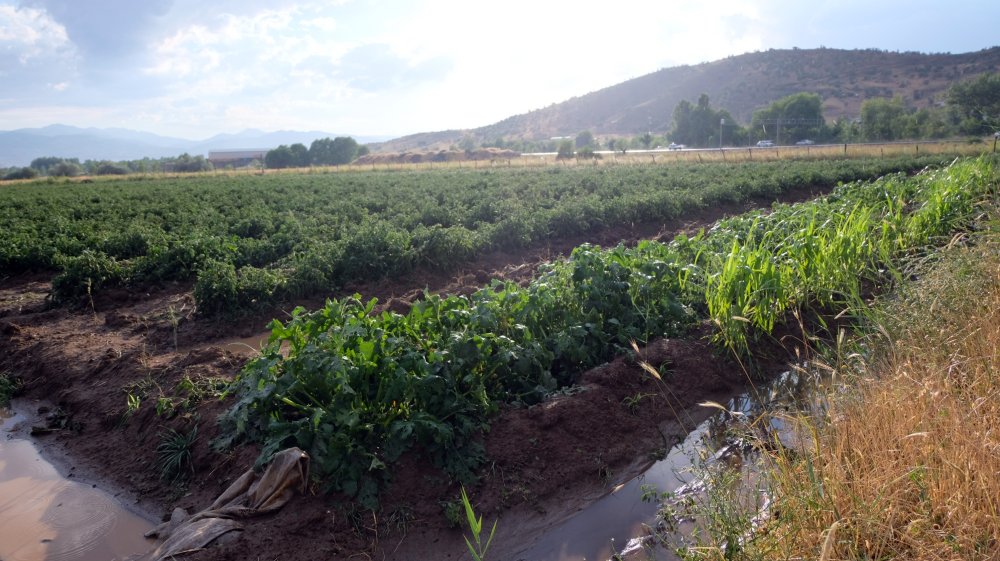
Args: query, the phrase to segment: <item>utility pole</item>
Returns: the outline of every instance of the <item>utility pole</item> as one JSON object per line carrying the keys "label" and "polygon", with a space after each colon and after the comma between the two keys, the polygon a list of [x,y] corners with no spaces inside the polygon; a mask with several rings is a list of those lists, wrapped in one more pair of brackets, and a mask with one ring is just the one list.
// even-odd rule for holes
{"label": "utility pole", "polygon": [[719,147],[721,151],[723,144],[723,127],[725,124],[725,120],[724,118],[720,118],[720,126]]}

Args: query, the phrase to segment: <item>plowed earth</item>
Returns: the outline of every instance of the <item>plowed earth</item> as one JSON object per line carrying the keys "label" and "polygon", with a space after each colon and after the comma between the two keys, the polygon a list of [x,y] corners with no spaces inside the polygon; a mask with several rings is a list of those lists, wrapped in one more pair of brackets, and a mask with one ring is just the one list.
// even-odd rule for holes
{"label": "plowed earth", "polygon": [[[166,516],[175,506],[197,511],[211,503],[258,455],[252,446],[224,455],[211,451],[209,443],[218,434],[214,420],[229,404],[208,398],[173,418],[156,413],[156,396],[175,387],[181,379],[233,378],[254,351],[228,342],[261,334],[271,317],[285,317],[283,309],[235,322],[210,321],[195,315],[190,285],[171,285],[105,293],[75,309],[49,307],[50,273],[2,279],[0,275],[0,371],[11,371],[23,381],[22,397],[44,410],[65,413],[55,431],[37,438],[44,453],[60,457],[68,472],[107,482],[152,517]],[[488,520],[501,519],[490,558],[514,559],[545,531],[641,471],[692,428],[690,423],[708,415],[694,404],[738,390],[746,374],[708,346],[705,329],[684,340],[658,340],[641,351],[643,360],[667,370],[663,388],[624,356],[581,375],[580,384],[533,407],[503,410],[483,437],[488,457],[478,484],[468,490],[476,508]],[[397,469],[378,513],[350,508],[341,497],[320,494],[317,487],[276,514],[250,521],[239,540],[191,555],[197,560],[432,559],[458,559],[467,556],[461,528],[450,527],[442,505],[457,498],[460,490],[419,454],[410,454]],[[496,277],[527,283],[540,264],[564,255],[583,242],[610,245],[652,238],[666,239],[707,226],[719,218],[770,205],[771,201],[756,201],[748,206],[719,208],[692,215],[686,223],[633,225],[607,229],[584,238],[554,240],[525,252],[489,254],[455,273],[419,269],[405,278],[347,287],[343,292],[378,297],[384,307],[402,312],[425,292],[469,293]],[[199,424],[194,451],[194,473],[185,487],[159,480],[155,450],[165,429],[190,427]],[[821,188],[805,187],[782,198],[783,203],[804,200],[822,192]],[[146,395],[137,411],[126,416],[127,394]],[[622,401],[641,393],[651,395],[630,408]],[[298,302],[310,309],[320,301]]]}

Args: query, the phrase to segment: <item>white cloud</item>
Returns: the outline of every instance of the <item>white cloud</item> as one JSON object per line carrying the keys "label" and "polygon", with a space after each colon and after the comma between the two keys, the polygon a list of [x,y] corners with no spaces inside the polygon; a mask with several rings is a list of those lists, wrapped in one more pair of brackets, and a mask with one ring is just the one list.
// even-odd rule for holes
{"label": "white cloud", "polygon": [[[64,91],[68,85],[77,75],[78,54],[73,44],[69,41],[65,28],[51,18],[42,10],[0,4],[0,76],[2,83],[0,90],[9,95],[31,98],[40,91]],[[58,88],[48,87],[54,83],[66,83],[66,87]]]}
{"label": "white cloud", "polygon": [[65,28],[50,18],[46,12],[31,8],[20,8],[10,5],[0,5],[0,49],[6,52],[16,52],[19,61],[23,64],[29,64],[33,59],[70,54],[72,50]]}

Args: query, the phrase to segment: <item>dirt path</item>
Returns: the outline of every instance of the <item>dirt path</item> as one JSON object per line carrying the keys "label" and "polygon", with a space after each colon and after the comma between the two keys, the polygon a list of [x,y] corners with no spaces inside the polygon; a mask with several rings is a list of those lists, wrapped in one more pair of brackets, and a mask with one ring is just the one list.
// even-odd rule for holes
{"label": "dirt path", "polygon": [[[50,288],[48,277],[35,275],[0,280],[0,371],[10,371],[23,379],[25,398],[40,400],[61,413],[55,431],[40,438],[49,452],[68,455],[74,468],[120,488],[144,510],[164,515],[176,506],[197,510],[209,504],[258,454],[251,446],[226,455],[212,451],[208,443],[218,434],[214,419],[227,407],[208,391],[196,394],[182,389],[185,379],[204,389],[234,377],[252,353],[224,350],[225,341],[260,334],[271,317],[282,317],[282,310],[236,322],[215,322],[196,317],[190,285],[175,284],[139,292],[118,291],[101,295],[83,310],[49,309],[45,298]],[[700,400],[735,390],[744,380],[743,374],[698,338],[656,342],[643,351],[646,361],[669,370],[665,391],[636,365],[622,358],[583,374],[581,386],[534,407],[503,411],[485,438],[488,460],[479,484],[469,490],[480,512],[501,517],[495,558],[512,560],[540,533],[632,476],[692,428],[691,420],[702,414],[691,407]],[[352,510],[317,488],[278,514],[255,521],[236,544],[199,553],[195,559],[453,559],[465,556],[461,529],[451,528],[444,512],[460,492],[422,457],[408,456],[385,494],[382,513]],[[406,278],[346,287],[345,292],[378,297],[385,307],[401,311],[426,290],[456,293],[469,293],[495,277],[526,283],[540,264],[552,260],[584,242],[604,245],[665,237],[711,225],[718,218],[771,204],[758,200],[751,205],[707,210],[680,224],[646,224],[610,229],[582,238],[553,240],[531,250],[489,254],[455,273],[419,269]],[[155,450],[165,429],[185,429],[198,424],[193,456],[195,469],[188,485],[167,484],[159,479]],[[823,190],[804,188],[782,199],[786,202],[807,199]],[[679,421],[672,413],[688,410]],[[175,398],[167,408],[161,398]],[[314,308],[320,301],[299,303]]]}

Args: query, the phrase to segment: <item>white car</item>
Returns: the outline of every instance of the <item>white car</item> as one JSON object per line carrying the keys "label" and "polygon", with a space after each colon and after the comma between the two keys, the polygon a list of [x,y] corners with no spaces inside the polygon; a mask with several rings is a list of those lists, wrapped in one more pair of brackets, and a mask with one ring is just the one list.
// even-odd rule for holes
{"label": "white car", "polygon": [[774,147],[775,145],[773,141],[767,140],[762,140],[757,142],[757,147],[763,147],[761,148],[770,147]]}
{"label": "white car", "polygon": [[670,150],[680,150],[686,148],[686,146],[682,144],[678,144],[673,142],[668,145],[667,149]]}
{"label": "white car", "polygon": [[816,143],[813,140],[809,139],[804,139],[797,142],[796,141],[796,145],[812,145]]}

